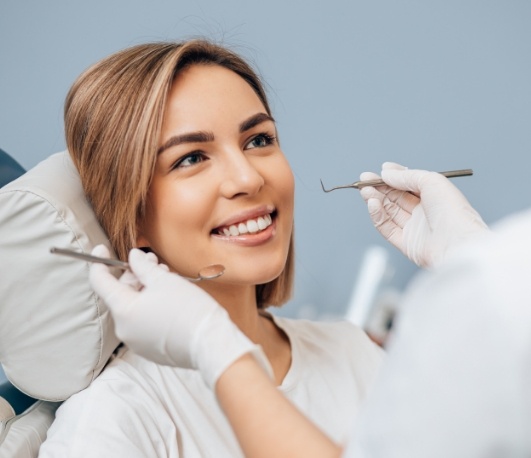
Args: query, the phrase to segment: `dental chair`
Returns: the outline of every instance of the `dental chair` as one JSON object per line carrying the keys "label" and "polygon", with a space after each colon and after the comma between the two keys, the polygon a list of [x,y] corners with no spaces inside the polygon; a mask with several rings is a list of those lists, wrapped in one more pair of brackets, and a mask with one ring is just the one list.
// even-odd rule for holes
{"label": "dental chair", "polygon": [[[12,386],[8,380],[6,380],[3,370],[0,365],[0,409],[6,408],[5,401],[9,404],[12,409],[16,412],[27,409],[32,404],[37,401],[25,395]],[[4,150],[0,149],[0,188],[25,173],[25,171],[22,166],[15,161],[12,157],[7,154]],[[0,418],[4,421],[4,416],[0,413]]]}
{"label": "dental chair", "polygon": [[25,172],[24,168],[10,156],[4,151],[0,148],[0,188],[6,184],[12,181],[17,178]]}
{"label": "dental chair", "polygon": [[0,360],[7,380],[0,385],[0,458],[30,458],[38,456],[38,450],[61,402],[89,385],[101,372],[119,343],[113,332],[112,319],[107,309],[89,287],[88,263],[49,253],[52,245],[89,253],[95,245],[102,243],[110,248],[108,240],[85,198],[77,171],[66,151],[51,156],[18,178],[0,188]]}

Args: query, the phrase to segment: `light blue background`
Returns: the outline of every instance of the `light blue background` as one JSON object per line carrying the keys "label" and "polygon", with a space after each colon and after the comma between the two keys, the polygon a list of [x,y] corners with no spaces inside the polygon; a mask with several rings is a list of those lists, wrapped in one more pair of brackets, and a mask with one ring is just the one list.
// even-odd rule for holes
{"label": "light blue background", "polygon": [[[0,145],[27,168],[63,148],[62,105],[66,92],[78,74],[91,63],[123,47],[147,41],[185,38],[200,35],[222,40],[254,61],[266,79],[284,150],[296,174],[296,209],[297,273],[295,298],[286,306],[284,314],[341,315],[349,299],[366,247],[373,244],[387,246],[369,222],[364,203],[356,191],[347,190],[325,195],[320,189],[319,178],[329,185],[353,182],[363,170],[379,171],[381,163],[389,159],[416,168],[439,170],[474,168],[475,177],[454,180],[489,223],[528,204],[531,163],[531,3],[527,1],[420,1],[408,0],[299,2],[276,0],[267,2],[203,0],[187,1],[154,0],[28,1],[3,1],[0,10]],[[391,259],[396,271],[392,281],[401,289],[413,273],[414,267],[392,248]]]}

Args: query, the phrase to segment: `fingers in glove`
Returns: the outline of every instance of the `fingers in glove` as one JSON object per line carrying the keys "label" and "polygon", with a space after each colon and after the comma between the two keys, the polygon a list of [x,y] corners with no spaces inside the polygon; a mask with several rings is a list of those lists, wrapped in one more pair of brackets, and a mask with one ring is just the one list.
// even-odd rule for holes
{"label": "fingers in glove", "polygon": [[367,204],[370,217],[375,227],[381,231],[382,226],[388,223],[396,224],[394,220],[397,218],[401,224],[399,225],[402,227],[407,215],[402,216],[400,213],[401,208],[387,198],[385,193],[381,192],[380,187],[365,187],[360,190],[360,193],[364,200]]}
{"label": "fingers in glove", "polygon": [[154,285],[163,275],[168,273],[169,269],[165,264],[158,264],[158,258],[152,253],[144,253],[143,251],[136,249],[132,249],[129,254],[129,264],[131,269],[142,284],[146,286]]}
{"label": "fingers in glove", "polygon": [[403,230],[402,232],[402,227],[398,226],[385,209],[379,199],[370,198],[367,202],[370,217],[375,227],[377,228],[384,238],[397,247],[401,249]]}
{"label": "fingers in glove", "polygon": [[400,164],[392,162],[384,162],[382,165],[382,171],[385,170],[407,170],[408,168]]}
{"label": "fingers in glove", "polygon": [[[366,187],[359,190],[363,198],[368,205],[369,214],[376,228],[380,228],[385,222],[389,222],[402,228],[406,224],[410,217],[410,213],[394,201],[398,198],[394,195],[399,191],[385,187],[387,192],[389,193],[381,192],[380,187]],[[369,206],[371,200],[374,202]],[[387,196],[391,195],[391,199]],[[378,206],[376,206],[376,202],[378,202]]]}
{"label": "fingers in glove", "polygon": [[409,219],[413,210],[419,203],[420,199],[410,193],[394,189],[387,186],[381,186],[377,187],[366,187],[361,189],[360,192],[366,203],[370,199],[376,199],[380,201],[388,214],[397,224],[403,227]]}
{"label": "fingers in glove", "polygon": [[[404,189],[398,187],[392,186],[365,187],[361,189],[360,192],[366,203],[369,198],[375,198],[379,199],[384,203],[386,195],[391,202],[394,202],[398,205],[405,211],[410,214],[419,203],[418,197],[409,193],[396,192],[397,189],[402,191]],[[408,169],[407,168],[398,164],[390,162],[387,162],[382,165],[383,170],[403,171]],[[360,176],[361,181],[378,179],[381,177],[376,174],[371,172],[363,172]]]}
{"label": "fingers in glove", "polygon": [[141,290],[143,286],[139,279],[138,279],[134,273],[129,270],[126,270],[119,279],[120,283],[127,285],[134,289],[134,290],[139,291]]}
{"label": "fingers in glove", "polygon": [[[92,286],[95,291],[110,308],[115,308],[130,302],[134,299],[136,292],[129,285],[121,284],[117,278],[112,274],[108,266],[100,263],[92,263],[89,272],[89,279]],[[93,255],[103,257],[109,257],[109,251],[102,245],[98,245],[92,252]]]}
{"label": "fingers in glove", "polygon": [[364,172],[360,174],[360,180],[363,181],[373,180],[380,179],[381,177],[375,173],[371,172]]}
{"label": "fingers in glove", "polygon": [[395,188],[411,192],[419,196],[424,191],[426,186],[436,186],[441,184],[447,180],[444,176],[435,172],[431,172],[422,170],[407,170],[387,169],[382,171],[382,178],[386,183]]}
{"label": "fingers in glove", "polygon": [[360,189],[360,194],[366,203],[370,199],[376,199],[381,201],[385,198],[385,194],[381,192],[378,188],[370,186],[368,186]]}
{"label": "fingers in glove", "polygon": [[[396,163],[390,162],[386,162],[382,164],[382,171],[385,170],[407,170],[407,167],[401,165]],[[365,181],[379,179],[381,178],[381,176],[373,172],[363,172],[360,176],[360,181]]]}
{"label": "fingers in glove", "polygon": [[407,196],[395,196],[405,192],[401,191],[394,190],[387,194],[383,200],[382,204],[388,216],[395,224],[401,228],[403,228],[411,218],[411,214],[416,205],[410,206],[407,201]]}
{"label": "fingers in glove", "polygon": [[420,202],[419,197],[409,192],[400,190],[398,189],[385,187],[382,192],[385,194],[384,203],[387,201],[390,207],[396,206],[409,215],[410,215]]}
{"label": "fingers in glove", "polygon": [[[392,224],[386,225],[386,223],[392,223],[402,229],[409,220],[414,209],[419,203],[419,198],[410,193],[399,190],[389,186],[380,186],[376,187],[366,187],[361,189],[360,192],[364,200],[368,203],[370,199],[374,199],[380,202],[378,209],[375,203],[372,204],[373,209],[368,208],[373,222],[377,228],[382,228],[385,224],[387,229],[385,231],[388,237],[395,229]],[[404,166],[395,163],[387,162],[382,165],[383,169],[400,171],[407,170]],[[360,177],[363,180],[370,180],[379,178],[379,176],[371,172],[363,172]]]}

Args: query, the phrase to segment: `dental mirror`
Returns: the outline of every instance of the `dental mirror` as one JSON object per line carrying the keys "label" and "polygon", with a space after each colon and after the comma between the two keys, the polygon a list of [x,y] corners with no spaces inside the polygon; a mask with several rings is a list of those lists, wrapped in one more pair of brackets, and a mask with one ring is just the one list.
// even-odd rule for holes
{"label": "dental mirror", "polygon": [[[50,253],[68,256],[77,259],[93,262],[101,263],[112,267],[116,267],[125,270],[129,269],[128,263],[120,260],[100,257],[89,254],[78,252],[73,250],[55,247],[50,248]],[[225,266],[218,264],[217,264],[204,267],[199,271],[197,277],[191,277],[181,276],[184,278],[192,282],[196,282],[204,280],[211,280],[220,277],[225,272]]]}
{"label": "dental mirror", "polygon": [[209,280],[214,279],[224,274],[225,268],[224,266],[219,264],[211,265],[203,268],[198,272],[198,276],[194,279],[195,278],[184,277],[191,281],[195,282],[203,280]]}

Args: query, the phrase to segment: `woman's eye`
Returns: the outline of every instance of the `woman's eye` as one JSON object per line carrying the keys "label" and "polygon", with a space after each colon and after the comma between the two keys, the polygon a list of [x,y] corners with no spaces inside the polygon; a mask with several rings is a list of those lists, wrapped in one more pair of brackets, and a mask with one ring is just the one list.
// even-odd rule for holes
{"label": "woman's eye", "polygon": [[194,152],[187,155],[179,159],[172,167],[172,169],[190,167],[202,162],[207,159],[202,153],[198,152]]}
{"label": "woman's eye", "polygon": [[265,147],[274,143],[275,139],[275,137],[265,133],[263,133],[256,136],[246,145],[246,149],[261,148]]}

